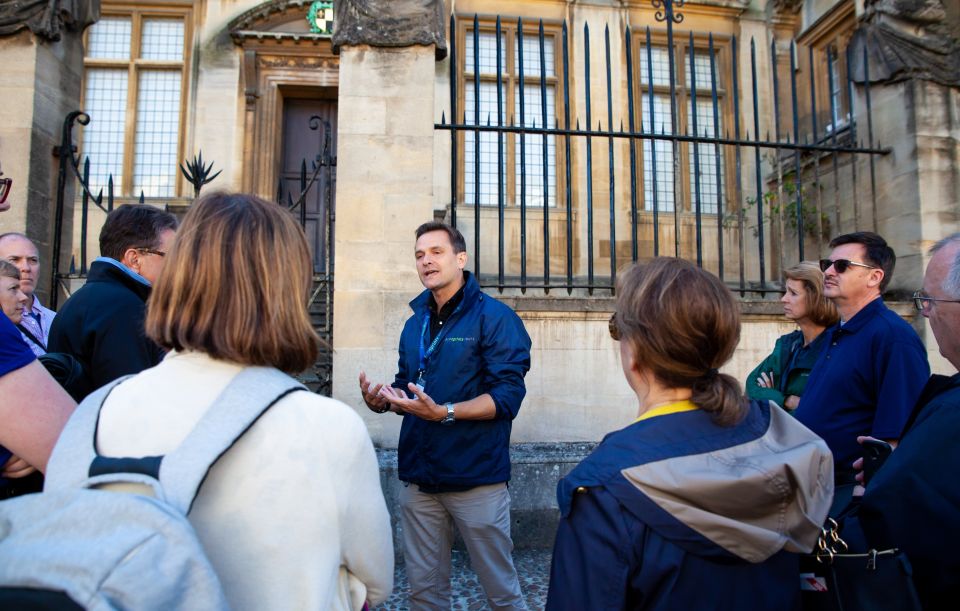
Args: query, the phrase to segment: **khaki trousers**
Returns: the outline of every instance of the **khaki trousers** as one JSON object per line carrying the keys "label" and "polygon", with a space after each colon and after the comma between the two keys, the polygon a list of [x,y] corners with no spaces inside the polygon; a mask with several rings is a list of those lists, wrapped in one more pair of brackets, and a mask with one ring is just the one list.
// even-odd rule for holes
{"label": "khaki trousers", "polygon": [[404,556],[410,588],[410,605],[413,610],[449,610],[451,606],[451,554],[454,524],[465,542],[472,566],[487,597],[490,607],[495,610],[526,610],[511,554],[513,546],[510,534],[510,495],[505,483],[477,487],[467,491],[429,494],[421,492],[417,485],[403,482],[399,495],[403,533]]}

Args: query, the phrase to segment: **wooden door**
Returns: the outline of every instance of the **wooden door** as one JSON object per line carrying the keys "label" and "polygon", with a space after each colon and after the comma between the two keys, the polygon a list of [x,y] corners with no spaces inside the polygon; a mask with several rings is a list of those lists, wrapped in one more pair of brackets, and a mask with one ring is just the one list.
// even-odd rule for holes
{"label": "wooden door", "polygon": [[[283,204],[297,201],[303,190],[302,175],[304,166],[306,180],[309,185],[304,199],[302,212],[298,207],[293,212],[301,220],[312,251],[315,274],[332,275],[333,255],[332,249],[335,212],[337,105],[336,100],[287,98],[284,102],[283,123],[283,155],[280,178]],[[317,166],[322,166],[313,183],[309,184]]]}

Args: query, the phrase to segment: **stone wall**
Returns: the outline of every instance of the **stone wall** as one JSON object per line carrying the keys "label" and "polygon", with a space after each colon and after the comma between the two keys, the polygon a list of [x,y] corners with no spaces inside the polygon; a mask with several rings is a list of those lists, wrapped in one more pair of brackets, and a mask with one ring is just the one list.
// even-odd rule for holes
{"label": "stone wall", "polygon": [[[26,29],[12,36],[0,38],[0,57],[5,68],[4,102],[0,107],[0,153],[4,175],[14,180],[9,200],[12,209],[0,215],[0,232],[13,231],[23,232],[36,242],[41,255],[41,270],[37,292],[44,303],[49,304],[50,285],[58,163],[53,150],[59,146],[63,119],[69,112],[79,109],[83,55],[82,34],[71,29],[63,29],[59,41],[42,40]],[[68,235],[72,216],[73,190],[71,181],[67,189],[65,221]],[[69,243],[63,252],[69,262]]]}

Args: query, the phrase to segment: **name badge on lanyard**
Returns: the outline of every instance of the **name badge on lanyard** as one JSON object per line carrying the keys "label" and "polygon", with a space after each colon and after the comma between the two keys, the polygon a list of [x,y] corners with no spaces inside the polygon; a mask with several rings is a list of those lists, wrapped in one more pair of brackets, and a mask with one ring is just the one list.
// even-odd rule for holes
{"label": "name badge on lanyard", "polygon": [[430,316],[429,312],[425,315],[422,327],[419,348],[419,366],[415,383],[421,392],[425,392],[425,371],[429,360],[436,350],[440,343],[444,334],[445,329],[441,329],[429,346],[426,346],[426,340],[430,325]]}

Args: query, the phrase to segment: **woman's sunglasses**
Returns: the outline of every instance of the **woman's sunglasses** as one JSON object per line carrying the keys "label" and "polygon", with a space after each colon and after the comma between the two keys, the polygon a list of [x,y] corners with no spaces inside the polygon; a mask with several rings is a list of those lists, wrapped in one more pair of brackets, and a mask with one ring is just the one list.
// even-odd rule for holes
{"label": "woman's sunglasses", "polygon": [[835,260],[827,259],[820,259],[819,265],[822,272],[826,272],[832,265],[838,274],[843,274],[851,266],[856,266],[871,269],[879,269],[875,266],[873,266],[862,263],[852,261],[848,259],[839,259]]}
{"label": "woman's sunglasses", "polygon": [[12,178],[0,178],[0,204],[4,203],[9,195],[12,184]]}

